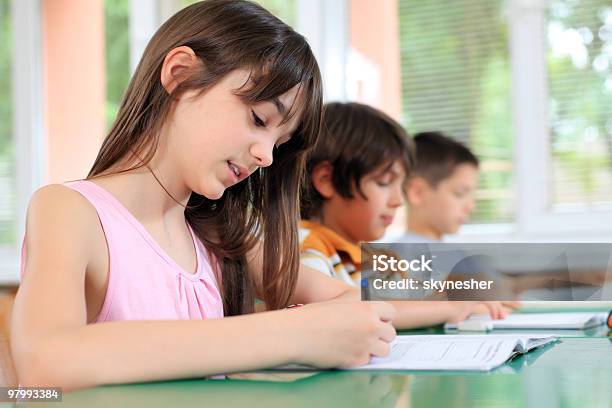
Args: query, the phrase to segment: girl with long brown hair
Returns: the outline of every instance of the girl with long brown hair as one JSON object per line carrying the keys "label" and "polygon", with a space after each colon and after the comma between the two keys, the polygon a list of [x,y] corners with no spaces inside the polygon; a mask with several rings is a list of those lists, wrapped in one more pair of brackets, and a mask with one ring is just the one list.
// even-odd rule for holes
{"label": "girl with long brown hair", "polygon": [[[318,66],[305,39],[258,5],[242,0],[211,0],[191,5],[170,18],[152,38],[131,81],[115,121],[86,180],[44,187],[33,195],[28,211],[21,284],[14,309],[12,347],[21,384],[70,387],[187,377],[247,370],[294,362],[323,367],[350,366],[367,362],[372,355],[385,355],[395,334],[391,322],[395,309],[383,303],[341,302],[343,298],[355,297],[346,286],[316,272],[299,268],[297,229],[299,217],[298,191],[306,153],[318,138],[322,109],[321,80]],[[252,314],[255,296],[264,300],[270,312]],[[290,304],[333,300],[290,310],[283,309]]]}

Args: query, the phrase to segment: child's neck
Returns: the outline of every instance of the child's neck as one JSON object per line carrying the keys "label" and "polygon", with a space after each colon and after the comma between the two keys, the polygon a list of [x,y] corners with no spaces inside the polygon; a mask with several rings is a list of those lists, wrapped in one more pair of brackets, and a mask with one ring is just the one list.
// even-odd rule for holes
{"label": "child's neck", "polygon": [[430,225],[426,223],[416,220],[412,217],[408,217],[408,231],[411,233],[423,236],[427,238],[431,239],[435,241],[442,241],[442,234]]}
{"label": "child's neck", "polygon": [[[178,182],[178,177],[166,161],[160,160],[157,153],[148,165],[133,170],[125,171],[120,166],[109,173],[95,181],[112,192],[127,209],[140,221],[154,219],[161,217],[165,219],[184,219],[184,208],[189,198],[190,192],[185,188],[181,188],[182,184]],[[130,162],[125,167],[131,167]]]}
{"label": "child's neck", "polygon": [[354,245],[359,245],[360,241],[356,240],[346,233],[342,227],[339,223],[335,222],[335,218],[330,216],[326,217],[324,212],[321,217],[313,218],[312,220],[330,229],[343,238],[349,242]]}

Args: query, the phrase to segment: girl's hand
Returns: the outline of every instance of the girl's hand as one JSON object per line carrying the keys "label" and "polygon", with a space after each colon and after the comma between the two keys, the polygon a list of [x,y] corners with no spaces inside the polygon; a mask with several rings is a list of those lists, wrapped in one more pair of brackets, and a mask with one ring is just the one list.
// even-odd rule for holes
{"label": "girl's hand", "polygon": [[389,343],[394,339],[396,334],[391,322],[395,315],[395,308],[384,302],[326,302],[312,304],[299,308],[286,311],[286,313],[291,314],[295,329],[298,354],[295,362],[322,368],[331,368],[336,367],[347,368],[367,364],[372,356],[387,356],[390,350]]}

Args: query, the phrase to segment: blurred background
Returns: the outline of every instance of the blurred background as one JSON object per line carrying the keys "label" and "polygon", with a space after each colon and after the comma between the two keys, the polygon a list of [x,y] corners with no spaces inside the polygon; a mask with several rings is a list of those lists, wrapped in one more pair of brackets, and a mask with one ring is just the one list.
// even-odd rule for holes
{"label": "blurred background", "polygon": [[[484,242],[612,242],[612,4],[607,0],[262,0],[258,2],[308,38],[323,72],[326,100],[355,100],[378,107],[402,123],[410,134],[439,129],[464,142],[480,157],[482,165],[476,212],[453,241]],[[41,185],[84,178],[116,113],[131,74],[150,36],[171,14],[194,1],[184,0],[0,0],[0,284],[17,283],[20,246],[29,196]],[[403,232],[405,220],[399,216],[388,232],[389,240]]]}

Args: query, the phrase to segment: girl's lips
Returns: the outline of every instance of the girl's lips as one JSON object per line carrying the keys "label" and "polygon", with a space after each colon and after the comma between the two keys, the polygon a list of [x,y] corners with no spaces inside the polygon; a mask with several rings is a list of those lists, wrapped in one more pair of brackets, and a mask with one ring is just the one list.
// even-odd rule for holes
{"label": "girl's lips", "polygon": [[[235,162],[227,161],[227,166],[232,180],[232,184],[235,184],[241,181],[246,178],[249,174],[249,170],[247,168],[236,163]],[[238,174],[237,175],[235,171],[236,169],[238,170]]]}
{"label": "girl's lips", "polygon": [[228,173],[229,173],[232,184],[235,184],[239,182],[240,181],[239,177],[234,171],[228,160],[227,165]]}

